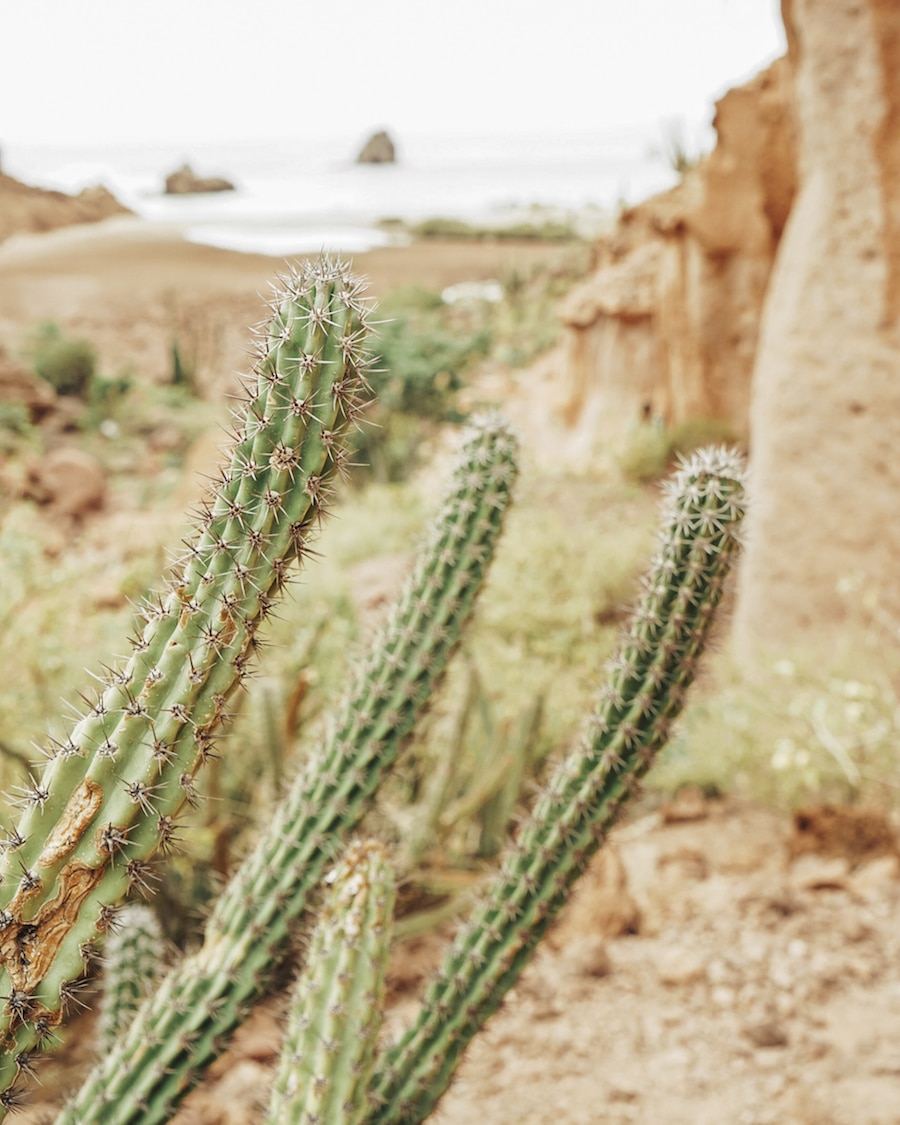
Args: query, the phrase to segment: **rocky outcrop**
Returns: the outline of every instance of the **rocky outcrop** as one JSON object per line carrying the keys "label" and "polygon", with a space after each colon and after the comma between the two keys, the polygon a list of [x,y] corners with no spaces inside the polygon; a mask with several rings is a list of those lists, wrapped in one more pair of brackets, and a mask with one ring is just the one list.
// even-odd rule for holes
{"label": "rocky outcrop", "polygon": [[356,162],[362,164],[371,164],[394,163],[396,159],[396,149],[393,141],[386,131],[378,131],[368,139],[358,154]]}
{"label": "rocky outcrop", "polygon": [[105,187],[97,186],[86,188],[76,197],[61,192],[42,189],[24,184],[10,176],[0,173],[0,242],[16,232],[36,233],[82,223],[94,223],[114,216],[133,214],[130,210],[117,201]]}
{"label": "rocky outcrop", "polygon": [[805,647],[826,633],[829,657],[844,648],[852,652],[887,628],[895,646],[900,618],[900,585],[895,578],[900,546],[900,201],[900,8],[894,0],[785,0],[783,7],[792,63],[799,138],[799,193],[784,234],[767,298],[753,378],[752,437],[753,506],[734,622],[737,647],[747,655]]}
{"label": "rocky outcrop", "polygon": [[57,393],[48,382],[13,359],[0,348],[0,404],[19,405],[25,409],[31,422],[37,422],[53,410],[57,402]]}
{"label": "rocky outcrop", "polygon": [[201,177],[195,173],[189,164],[186,163],[165,178],[165,194],[198,194],[228,192],[236,190],[235,185],[230,181],[222,177]]}
{"label": "rocky outcrop", "polygon": [[615,235],[602,247],[599,271],[570,294],[561,311],[564,326],[563,361],[568,391],[562,414],[576,441],[613,441],[637,421],[656,419],[671,425],[693,418],[712,417],[724,420],[739,434],[747,431],[751,379],[761,309],[775,253],[795,192],[794,137],[786,60],[779,60],[747,85],[726,94],[717,104],[715,122],[717,147],[675,188],[624,213]]}
{"label": "rocky outcrop", "polygon": [[69,521],[80,522],[91,512],[101,509],[105,504],[107,488],[106,475],[100,463],[84,450],[64,447],[51,450],[39,458],[35,458],[28,464],[23,492],[25,497],[47,507],[53,515]]}

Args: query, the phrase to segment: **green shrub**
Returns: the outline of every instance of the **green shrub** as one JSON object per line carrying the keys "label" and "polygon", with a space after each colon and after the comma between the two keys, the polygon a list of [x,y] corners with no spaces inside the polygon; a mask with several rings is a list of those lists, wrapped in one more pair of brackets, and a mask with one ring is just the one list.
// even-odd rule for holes
{"label": "green shrub", "polygon": [[96,358],[94,350],[86,341],[65,336],[57,324],[48,321],[40,324],[32,335],[27,354],[36,373],[50,383],[60,395],[87,397],[96,371]]}
{"label": "green shrub", "polygon": [[397,290],[381,306],[386,316],[373,347],[374,367],[368,378],[377,396],[377,404],[369,416],[373,424],[357,436],[356,460],[369,465],[377,480],[398,481],[408,476],[416,464],[417,452],[438,424],[463,420],[455,405],[455,395],[464,386],[465,376],[472,364],[489,353],[493,332],[481,311],[447,306],[439,294],[417,286]]}
{"label": "green shrub", "polygon": [[705,445],[714,444],[742,445],[728,421],[715,418],[697,418],[683,421],[670,428],[657,421],[641,423],[632,430],[625,446],[618,455],[617,459],[620,470],[627,479],[640,483],[647,483],[661,479],[671,468],[679,456],[687,456]]}

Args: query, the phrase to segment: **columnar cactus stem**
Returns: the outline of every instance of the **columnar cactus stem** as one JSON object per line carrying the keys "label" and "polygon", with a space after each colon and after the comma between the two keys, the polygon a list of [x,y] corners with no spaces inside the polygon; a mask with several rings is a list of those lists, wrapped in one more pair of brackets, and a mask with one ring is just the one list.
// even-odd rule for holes
{"label": "columnar cactus stem", "polygon": [[425,998],[417,1023],[380,1061],[371,1092],[376,1107],[366,1120],[372,1125],[410,1125],[426,1118],[445,1091],[464,1048],[502,1002],[591,856],[595,853],[620,810],[666,740],[693,678],[723,592],[726,575],[738,548],[737,530],[744,511],[743,471],[737,457],[725,451],[704,450],[676,475],[670,490],[658,556],[646,580],[643,597],[611,668],[610,680],[578,748],[561,764],[514,844],[485,899],[458,938]]}
{"label": "columnar cactus stem", "polygon": [[485,419],[465,447],[448,496],[401,597],[363,662],[324,740],[272,816],[253,849],[224,890],[207,924],[202,948],[175,967],[140,1012],[117,1049],[103,1060],[59,1119],[58,1125],[149,1125],[168,1120],[172,1108],[239,1023],[249,1002],[259,993],[294,924],[346,837],[358,825],[406,738],[430,702],[473,607],[500,532],[516,471],[516,442],[501,420]]}
{"label": "columnar cactus stem", "polygon": [[20,793],[24,816],[9,836],[0,867],[0,956],[4,969],[0,992],[5,998],[0,1022],[0,1116],[18,1101],[16,1071],[30,1069],[31,1051],[59,1020],[90,941],[131,887],[148,888],[149,857],[172,841],[176,816],[185,803],[199,800],[194,776],[213,750],[213,740],[227,715],[230,698],[246,677],[259,626],[288,577],[288,564],[308,552],[308,540],[320,522],[333,478],[347,462],[347,437],[367,389],[362,342],[367,311],[360,295],[361,285],[342,265],[323,260],[287,277],[272,301],[272,320],[262,335],[254,378],[239,412],[232,455],[165,594],[145,604],[143,631],[132,640],[134,653],[124,666],[110,671],[71,734],[48,749],[49,761],[41,777]]}
{"label": "columnar cactus stem", "polygon": [[129,1024],[143,999],[150,994],[162,973],[164,965],[164,940],[156,915],[146,904],[132,902],[121,909],[116,918],[116,923],[107,936],[103,953],[103,984],[98,1035],[101,1054],[112,1049]]}
{"label": "columnar cactus stem", "polygon": [[310,944],[305,971],[298,980],[265,1125],[359,1125],[367,1108],[367,1086],[374,1065],[376,1042],[381,1028],[395,889],[383,845],[375,841],[357,841],[350,844],[339,865],[325,877],[328,889]]}

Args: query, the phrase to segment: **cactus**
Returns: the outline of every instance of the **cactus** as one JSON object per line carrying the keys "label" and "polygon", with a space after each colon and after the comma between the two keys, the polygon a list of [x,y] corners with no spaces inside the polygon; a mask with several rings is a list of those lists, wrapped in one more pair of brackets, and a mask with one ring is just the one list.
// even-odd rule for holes
{"label": "cactus", "polygon": [[132,1019],[142,1000],[151,993],[163,970],[163,938],[157,917],[146,904],[130,903],[120,911],[105,943],[103,985],[98,1033],[100,1054],[112,1050]]}
{"label": "cactus", "polygon": [[395,891],[383,845],[372,840],[352,842],[338,866],[324,877],[328,889],[309,947],[307,969],[297,983],[265,1125],[358,1125],[365,1110],[367,1085],[374,1065],[376,1044],[380,1032]]}
{"label": "cactus", "polygon": [[344,840],[359,822],[416,721],[430,701],[473,606],[502,525],[515,475],[516,443],[503,421],[488,417],[479,424],[464,449],[446,500],[420,553],[414,572],[379,636],[375,638],[325,738],[264,829],[256,845],[226,887],[206,925],[203,946],[174,969],[140,1012],[116,1051],[106,1056],[59,1119],[59,1125],[146,1125],[167,1120],[169,1112],[240,1021],[248,1003],[258,995],[290,932]]}
{"label": "cactus", "polygon": [[131,888],[150,889],[152,856],[172,843],[180,808],[199,799],[194,776],[213,751],[215,736],[228,715],[229,700],[247,676],[259,626],[288,577],[288,563],[304,556],[322,517],[335,475],[344,471],[348,436],[367,390],[362,344],[367,312],[358,283],[343,266],[324,259],[286,277],[272,299],[272,320],[261,337],[255,375],[237,419],[233,453],[164,594],[144,604],[144,630],[132,640],[133,654],[124,666],[109,669],[73,731],[47,749],[47,767],[17,794],[24,815],[8,835],[0,866],[0,950],[4,980],[0,988],[0,1116],[20,1102],[16,1072],[32,1070],[33,1052],[60,1020],[95,934],[108,927],[114,907]]}
{"label": "cactus", "polygon": [[705,450],[683,466],[670,485],[658,556],[646,578],[643,596],[611,667],[609,682],[576,750],[561,763],[517,838],[485,898],[459,936],[426,995],[417,1023],[379,1062],[371,1093],[375,1108],[365,1120],[371,1125],[423,1122],[440,1099],[467,1044],[500,1005],[577,879],[664,743],[695,675],[738,543],[737,530],[744,511],[743,471],[739,460],[727,451]]}

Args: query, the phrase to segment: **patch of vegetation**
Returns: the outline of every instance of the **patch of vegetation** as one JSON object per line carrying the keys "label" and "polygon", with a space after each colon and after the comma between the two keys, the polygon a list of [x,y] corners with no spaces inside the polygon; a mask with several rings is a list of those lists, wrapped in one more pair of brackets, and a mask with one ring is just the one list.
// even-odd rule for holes
{"label": "patch of vegetation", "polygon": [[36,373],[52,385],[58,394],[87,398],[96,372],[96,355],[90,344],[83,340],[65,335],[56,322],[44,321],[33,331],[26,353]]}
{"label": "patch of vegetation", "polygon": [[415,465],[418,449],[438,424],[463,420],[454,403],[454,396],[463,387],[465,374],[477,360],[488,354],[491,344],[490,324],[482,310],[445,305],[439,294],[417,287],[395,291],[379,308],[385,319],[373,343],[374,369],[370,377],[378,401],[368,416],[372,425],[365,427],[356,446],[358,459],[368,465],[379,481],[403,480]]}
{"label": "patch of vegetation", "polygon": [[453,218],[436,216],[421,221],[409,227],[410,233],[420,238],[479,241],[485,240],[532,241],[569,241],[579,238],[578,234],[571,223],[557,220],[547,220],[536,222],[521,221],[513,223],[482,226]]}
{"label": "patch of vegetation", "polygon": [[667,474],[680,456],[688,456],[704,445],[721,444],[741,447],[743,443],[728,422],[714,418],[688,419],[669,428],[660,421],[641,423],[630,432],[625,446],[617,455],[618,466],[626,479],[639,483],[646,483],[659,480]]}

